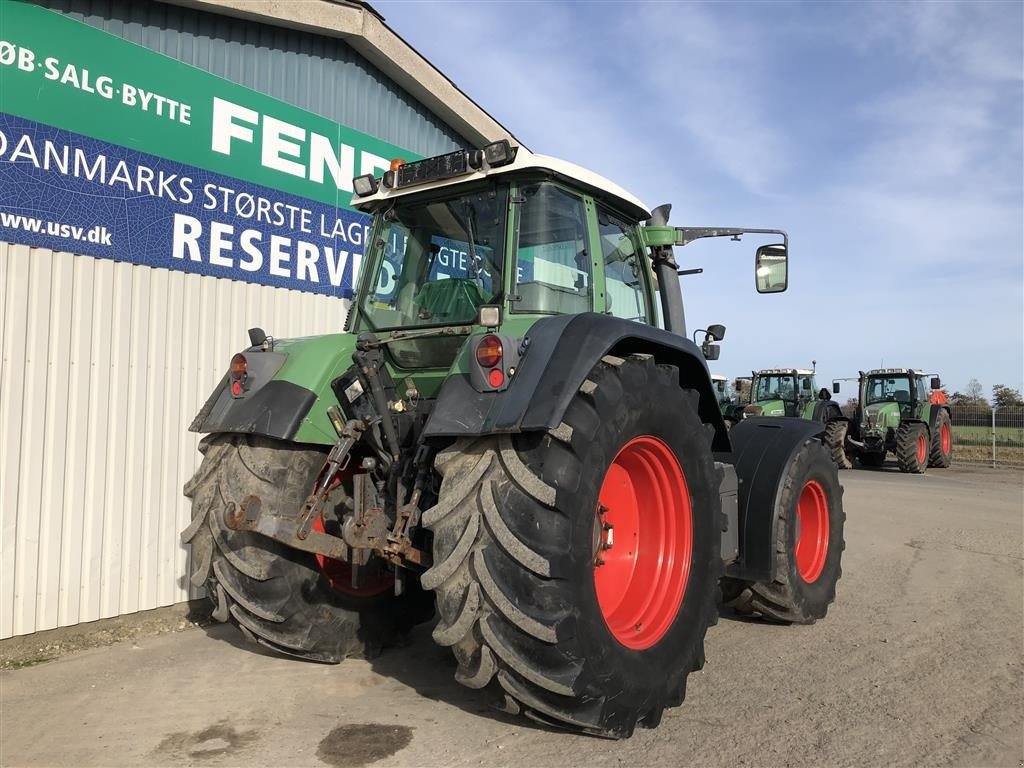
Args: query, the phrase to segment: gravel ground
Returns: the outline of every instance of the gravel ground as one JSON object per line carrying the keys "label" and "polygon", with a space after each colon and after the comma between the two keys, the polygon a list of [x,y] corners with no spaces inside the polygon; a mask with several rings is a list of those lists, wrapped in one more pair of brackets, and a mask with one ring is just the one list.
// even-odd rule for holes
{"label": "gravel ground", "polygon": [[426,628],[417,631],[408,647],[389,650],[373,661],[351,660],[333,668],[268,656],[243,645],[232,628],[217,626],[135,638],[62,656],[53,661],[0,672],[0,765],[134,766],[147,765],[513,766],[656,764],[717,766],[908,765],[1024,766],[1024,550],[1024,473],[955,468],[909,477],[892,470],[846,472],[847,546],[837,602],[825,621],[811,627],[778,627],[724,617],[709,633],[705,671],[692,676],[684,706],[668,712],[660,727],[617,743],[545,730],[490,710],[481,694],[455,685],[447,652],[433,646]]}

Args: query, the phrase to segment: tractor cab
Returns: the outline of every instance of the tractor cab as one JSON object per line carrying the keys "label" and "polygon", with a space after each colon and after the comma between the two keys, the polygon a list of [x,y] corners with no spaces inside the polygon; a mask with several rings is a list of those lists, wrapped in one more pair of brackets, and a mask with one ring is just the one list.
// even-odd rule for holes
{"label": "tractor cab", "polygon": [[800,369],[783,369],[775,368],[752,372],[750,402],[743,411],[748,415],[786,416],[810,419],[813,414],[817,389],[814,370]]}

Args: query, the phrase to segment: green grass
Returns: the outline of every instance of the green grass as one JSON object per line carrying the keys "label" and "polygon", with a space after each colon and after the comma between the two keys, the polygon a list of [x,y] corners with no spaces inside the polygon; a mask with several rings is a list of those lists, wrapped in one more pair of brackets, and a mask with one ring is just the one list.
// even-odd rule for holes
{"label": "green grass", "polygon": [[[992,426],[960,426],[954,425],[952,429],[954,445],[991,445],[992,439]],[[995,431],[997,445],[1016,446],[1024,447],[1024,428],[996,426]]]}

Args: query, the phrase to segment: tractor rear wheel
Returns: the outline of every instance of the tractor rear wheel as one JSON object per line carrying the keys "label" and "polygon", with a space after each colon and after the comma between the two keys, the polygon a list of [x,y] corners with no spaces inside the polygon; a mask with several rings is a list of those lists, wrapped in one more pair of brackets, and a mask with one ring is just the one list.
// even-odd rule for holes
{"label": "tractor rear wheel", "polygon": [[636,725],[656,727],[665,708],[682,703],[688,673],[703,667],[706,628],[717,620],[717,584],[721,571],[719,477],[709,448],[713,430],[697,416],[698,392],[681,388],[677,368],[657,365],[649,355],[635,355],[625,359],[607,356],[594,367],[573,399],[559,427],[549,432],[462,440],[439,454],[435,465],[444,477],[436,506],[423,513],[424,524],[434,532],[434,566],[421,576],[424,587],[436,590],[440,621],[434,632],[435,641],[452,648],[458,662],[457,681],[476,689],[496,681],[507,710],[549,725],[613,738],[630,737]]}
{"label": "tractor rear wheel", "polygon": [[726,579],[723,588],[731,599],[727,603],[742,615],[756,614],[773,622],[809,624],[825,616],[835,597],[836,585],[841,575],[841,557],[845,547],[844,534],[845,514],[842,504],[843,493],[828,450],[817,440],[809,440],[801,448],[789,467],[783,481],[776,535],[775,579],[768,584]]}
{"label": "tractor rear wheel", "polygon": [[948,412],[942,409],[936,418],[933,430],[929,460],[929,467],[947,468],[951,465],[952,457],[952,443],[951,420]]}
{"label": "tractor rear wheel", "polygon": [[220,622],[234,621],[245,637],[281,653],[314,661],[336,663],[348,656],[371,653],[415,622],[398,624],[416,615],[404,597],[397,601],[391,593],[370,585],[345,595],[313,555],[284,546],[257,533],[232,531],[224,522],[224,512],[229,501],[238,504],[251,493],[260,496],[265,514],[273,510],[297,510],[312,488],[325,459],[324,453],[257,436],[228,434],[208,436],[199,444],[205,460],[183,491],[192,501],[193,519],[181,538],[192,546],[192,586],[205,587],[214,607],[212,616]]}
{"label": "tractor rear wheel", "polygon": [[901,472],[919,474],[924,473],[928,465],[930,447],[927,429],[924,424],[916,422],[906,422],[900,425],[896,435],[896,456],[898,465]]}
{"label": "tractor rear wheel", "polygon": [[841,469],[851,469],[853,465],[846,451],[845,444],[849,423],[844,420],[826,422],[824,434],[824,441],[835,464]]}

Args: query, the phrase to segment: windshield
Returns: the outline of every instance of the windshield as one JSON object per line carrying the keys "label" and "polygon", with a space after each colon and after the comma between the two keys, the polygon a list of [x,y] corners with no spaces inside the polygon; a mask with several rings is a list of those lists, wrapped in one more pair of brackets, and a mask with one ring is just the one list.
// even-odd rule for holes
{"label": "windshield", "polygon": [[865,404],[869,405],[881,402],[894,402],[909,403],[911,399],[911,384],[908,376],[869,378],[865,385]]}
{"label": "windshield", "polygon": [[796,386],[795,377],[791,375],[764,375],[758,377],[754,401],[785,400],[796,400]]}
{"label": "windshield", "polygon": [[384,223],[375,240],[372,258],[376,277],[362,304],[363,314],[371,328],[379,330],[412,327],[471,324],[476,321],[478,306],[500,300],[508,185],[492,185],[442,198],[399,201],[384,214]]}

